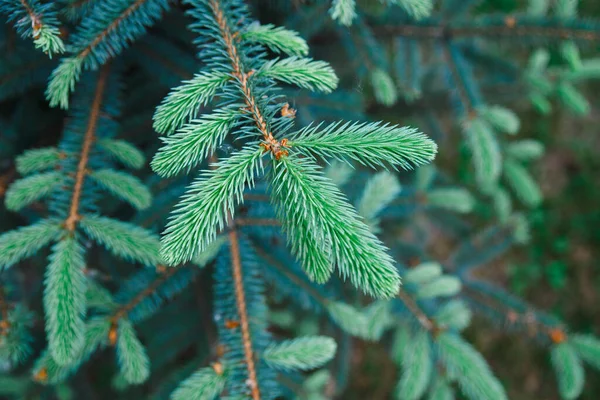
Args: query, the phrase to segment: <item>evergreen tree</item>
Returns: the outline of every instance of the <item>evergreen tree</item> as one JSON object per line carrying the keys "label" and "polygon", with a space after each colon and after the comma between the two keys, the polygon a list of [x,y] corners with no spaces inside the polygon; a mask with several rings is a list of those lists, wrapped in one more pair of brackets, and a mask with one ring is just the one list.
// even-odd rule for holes
{"label": "evergreen tree", "polygon": [[[531,239],[530,216],[545,200],[532,166],[544,154],[544,143],[525,136],[518,112],[530,107],[542,115],[561,108],[583,118],[592,108],[580,88],[600,74],[594,47],[600,40],[600,22],[579,16],[576,0],[533,0],[509,13],[487,12],[492,1],[448,0],[330,0],[266,2],[246,0],[60,0],[0,0],[0,11],[7,23],[0,33],[0,100],[4,106],[0,117],[0,283],[0,395],[8,398],[247,399],[315,399],[352,398],[351,360],[366,348],[381,348],[367,398],[499,400],[509,398],[504,384],[477,348],[463,334],[478,313],[502,329],[529,337],[548,351],[548,365],[555,369],[556,391],[564,399],[576,399],[584,392],[585,368],[600,369],[600,340],[591,333],[572,333],[560,318],[535,308],[499,284],[482,279],[478,271]],[[460,147],[460,174],[447,165]],[[439,249],[440,236],[457,244],[450,252]],[[394,378],[393,385],[377,380],[383,369]],[[409,115],[411,125],[395,123]]]}

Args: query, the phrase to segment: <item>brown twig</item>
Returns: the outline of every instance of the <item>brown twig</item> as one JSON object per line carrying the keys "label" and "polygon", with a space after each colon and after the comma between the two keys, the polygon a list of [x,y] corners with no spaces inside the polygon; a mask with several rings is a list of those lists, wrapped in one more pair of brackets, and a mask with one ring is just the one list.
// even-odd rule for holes
{"label": "brown twig", "polygon": [[79,212],[79,208],[84,180],[87,173],[87,166],[92,145],[95,139],[95,135],[101,107],[109,72],[109,65],[105,65],[101,70],[95,92],[94,97],[90,111],[90,115],[84,137],[79,162],[77,168],[69,212],[64,224],[68,231],[73,232],[80,217]]}
{"label": "brown twig", "polygon": [[519,25],[520,22],[512,17],[508,16],[505,21],[505,26],[471,27],[433,26],[402,25],[396,26],[380,26],[372,28],[377,34],[394,35],[413,38],[419,38],[440,39],[446,37],[456,38],[475,37],[497,37],[504,38],[533,36],[542,37],[550,39],[576,39],[590,41],[596,41],[600,40],[600,33],[596,31],[583,29],[572,29],[561,27],[544,27]]}
{"label": "brown twig", "polygon": [[560,326],[556,326],[548,325],[538,319],[534,310],[527,310],[524,312],[514,309],[507,304],[499,301],[478,290],[473,289],[466,285],[462,287],[465,294],[480,303],[495,310],[504,316],[506,323],[513,325],[521,324],[526,327],[528,333],[532,336],[539,334],[546,336],[551,341],[557,344],[567,340],[567,334],[564,328]]}
{"label": "brown twig", "polygon": [[[163,268],[159,276],[145,288],[141,291],[132,299],[128,302],[120,307],[110,318],[111,324],[115,325],[120,319],[124,317],[136,306],[143,300],[154,293],[158,287],[176,272],[180,269],[173,267]],[[162,266],[158,266],[157,269],[161,270]]]}
{"label": "brown twig", "polygon": [[246,72],[243,67],[235,41],[235,34],[230,31],[227,19],[222,9],[218,0],[210,0],[210,7],[220,28],[222,38],[223,38],[233,71],[233,75],[239,82],[246,106],[246,110],[250,112],[257,128],[261,132],[264,141],[261,145],[264,147],[265,151],[271,151],[277,159],[288,154],[286,148],[288,147],[286,138],[279,141],[275,139],[272,133],[269,129],[265,118],[262,113],[248,82],[254,71]]}
{"label": "brown twig", "polygon": [[235,226],[281,226],[281,222],[277,219],[273,218],[235,218]]}
{"label": "brown twig", "polygon": [[238,235],[235,229],[230,229],[229,234],[230,248],[232,264],[232,272],[234,280],[234,285],[236,302],[241,328],[242,338],[244,350],[245,363],[248,371],[249,385],[253,400],[260,400],[261,397],[258,385],[256,370],[250,332],[243,281],[243,277],[239,247]]}
{"label": "brown twig", "polygon": [[5,296],[5,291],[4,287],[0,286],[0,337],[5,336],[8,332],[10,328],[9,315],[9,305],[6,301]]}
{"label": "brown twig", "polygon": [[414,299],[401,289],[398,294],[398,298],[402,301],[407,308],[416,318],[422,327],[433,334],[437,333],[440,329],[432,319],[431,319],[423,312]]}

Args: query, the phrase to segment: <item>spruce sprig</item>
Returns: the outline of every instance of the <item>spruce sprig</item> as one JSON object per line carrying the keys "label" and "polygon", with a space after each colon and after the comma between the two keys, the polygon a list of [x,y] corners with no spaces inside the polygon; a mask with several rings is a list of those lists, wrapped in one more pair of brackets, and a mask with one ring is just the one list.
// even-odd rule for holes
{"label": "spruce sprig", "polygon": [[[17,169],[28,177],[17,180],[9,189],[5,200],[9,209],[18,210],[47,196],[50,217],[0,236],[0,267],[6,268],[33,254],[54,241],[45,277],[44,304],[49,355],[59,365],[65,366],[80,356],[85,346],[85,323],[87,279],[84,274],[86,250],[82,240],[86,237],[107,248],[118,256],[134,262],[154,264],[158,263],[158,240],[150,233],[133,225],[97,215],[98,188],[102,188],[139,208],[149,207],[151,195],[138,178],[113,168],[111,161],[115,150],[106,152],[100,143],[111,143],[117,126],[114,120],[117,114],[116,99],[118,95],[116,77],[107,66],[98,73],[85,79],[58,148],[37,149],[25,153],[17,160]],[[129,147],[128,152],[138,152]]]}
{"label": "spruce sprig", "polygon": [[[168,176],[197,165],[223,142],[234,126],[240,139],[256,138],[261,141],[247,143],[243,150],[220,162],[215,169],[191,185],[182,200],[176,207],[163,236],[162,254],[167,263],[175,265],[188,261],[214,239],[218,229],[225,229],[228,219],[233,217],[235,205],[243,201],[241,194],[263,168],[257,168],[257,160],[276,171],[268,176],[277,208],[288,211],[281,214],[291,247],[303,263],[311,278],[324,283],[336,264],[343,278],[349,277],[354,284],[373,296],[393,296],[398,289],[399,279],[385,247],[370,233],[368,228],[335,187],[311,161],[299,157],[308,154],[316,154],[327,157],[355,159],[372,166],[387,163],[405,168],[425,163],[433,159],[437,148],[434,143],[414,130],[381,124],[334,124],[321,130],[309,128],[288,134],[293,122],[289,115],[274,116],[274,112],[285,107],[274,95],[274,82],[280,81],[311,90],[330,91],[337,86],[337,76],[325,62],[295,57],[265,61],[266,55],[249,57],[248,51],[259,51],[276,46],[282,51],[292,36],[296,42],[301,39],[293,33],[280,29],[268,39],[263,35],[251,35],[251,40],[244,41],[244,32],[254,28],[249,17],[238,2],[205,1],[189,0],[194,8],[190,14],[199,19],[199,31],[209,69],[198,77],[229,76],[222,87],[194,83],[194,93],[188,90],[190,83],[186,83],[167,97],[155,115],[155,126],[165,128],[168,133],[220,91],[227,107],[190,121],[164,140],[166,144],[157,154],[152,163],[153,170]],[[299,204],[308,204],[310,212],[302,213]],[[325,233],[316,238],[311,231]],[[241,25],[236,23],[243,17]]]}

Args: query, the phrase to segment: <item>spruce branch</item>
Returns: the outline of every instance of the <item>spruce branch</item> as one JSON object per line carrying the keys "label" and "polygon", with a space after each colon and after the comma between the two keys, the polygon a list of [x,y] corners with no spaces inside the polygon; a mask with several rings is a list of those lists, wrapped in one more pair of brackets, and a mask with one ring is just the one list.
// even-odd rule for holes
{"label": "spruce branch", "polygon": [[62,39],[56,12],[52,3],[43,4],[38,0],[2,0],[0,3],[0,12],[8,15],[9,21],[14,21],[15,27],[19,34],[23,37],[30,37],[32,38],[36,48],[39,48],[51,58],[53,55],[64,52],[65,48]]}
{"label": "spruce branch", "polygon": [[309,336],[286,341],[267,347],[261,357],[271,366],[278,369],[287,370],[310,370],[321,366],[329,361],[334,356],[337,346],[335,342],[332,338],[321,336]]}
{"label": "spruce branch", "polygon": [[328,63],[321,61],[314,61],[309,58],[304,58],[290,57],[281,60],[275,59],[267,62],[256,72],[257,76],[269,77],[276,80],[296,85],[302,88],[326,93],[330,93],[337,87],[338,79],[335,73]]}
{"label": "spruce branch", "polygon": [[13,211],[17,211],[40,199],[49,196],[63,181],[63,176],[58,172],[48,172],[31,176],[14,182],[6,192],[5,199],[6,208]]}
{"label": "spruce branch", "polygon": [[398,297],[406,307],[415,317],[421,326],[427,331],[435,335],[439,332],[439,328],[434,320],[428,317],[426,313],[422,310],[414,299],[404,291],[400,290],[398,293]]}
{"label": "spruce branch", "polygon": [[224,86],[230,78],[229,75],[218,72],[202,72],[195,75],[193,79],[183,82],[183,84],[173,89],[156,110],[153,119],[154,120],[153,127],[157,132],[165,134],[171,134],[181,127],[188,120],[196,117],[201,107],[206,105],[211,101],[217,90]]}
{"label": "spruce branch", "polygon": [[204,173],[191,184],[181,202],[177,205],[173,215],[168,222],[163,235],[161,253],[166,263],[170,265],[176,265],[191,260],[197,252],[202,252],[216,237],[217,231],[223,229],[226,225],[226,217],[229,213],[233,216],[235,205],[243,201],[243,191],[247,185],[252,186],[255,173],[262,171],[262,162],[263,150],[257,146],[248,145],[240,151],[215,165],[213,170]]}
{"label": "spruce branch", "polygon": [[152,282],[130,300],[126,303],[118,307],[115,311],[109,318],[111,327],[116,327],[121,319],[127,317],[128,313],[148,297],[154,294],[158,288],[179,270],[176,268],[165,268],[163,269],[161,265],[157,265],[157,270],[162,271]]}
{"label": "spruce branch", "polygon": [[33,149],[26,152],[21,155],[17,156],[15,163],[16,163],[16,170],[22,175],[28,175],[35,172],[41,172],[46,170],[55,168],[61,158],[64,158],[64,154],[62,154],[54,147],[47,148]]}
{"label": "spruce branch", "polygon": [[380,123],[362,123],[338,122],[325,126],[310,126],[290,135],[288,144],[297,150],[307,154],[315,154],[323,157],[344,160],[353,160],[370,167],[384,167],[388,164],[395,168],[409,169],[430,162],[437,152],[437,144],[415,129]]}
{"label": "spruce branch", "polygon": [[291,233],[288,237],[297,256],[302,258],[303,264],[312,279],[327,279],[332,264],[337,266],[343,278],[349,278],[353,284],[371,295],[379,297],[392,297],[397,293],[400,281],[392,260],[382,243],[371,233],[352,207],[348,204],[339,189],[323,176],[316,164],[309,159],[290,156],[281,159],[275,164],[274,173],[272,178],[273,192],[284,228]]}
{"label": "spruce branch", "polygon": [[[237,109],[229,107],[217,110],[209,114],[205,114],[187,124],[173,135],[161,138],[163,145],[156,153],[151,164],[153,170],[158,174],[164,177],[172,176],[184,171],[188,173],[210,155],[214,153],[218,147],[224,140],[226,136],[235,125],[240,116]],[[174,104],[165,102],[164,104]]]}
{"label": "spruce branch", "polygon": [[275,26],[271,24],[261,25],[257,23],[253,23],[246,28],[240,35],[241,39],[250,43],[258,43],[264,45],[276,53],[285,53],[294,56],[308,56],[309,48],[305,40],[300,37],[297,32],[288,30],[284,28]]}
{"label": "spruce branch", "polygon": [[74,85],[78,81],[82,68],[96,70],[127,47],[129,43],[146,32],[146,28],[150,26],[160,18],[162,13],[169,8],[168,0],[137,0],[130,2],[124,2],[117,0],[108,0],[97,4],[94,8],[94,12],[82,20],[77,31],[70,38],[71,43],[69,49],[72,55],[62,60],[60,65],[53,72],[46,93],[51,106],[59,106],[66,109],[69,105],[69,93],[74,90]]}
{"label": "spruce branch", "polygon": [[8,268],[21,260],[21,259],[30,257],[42,248],[54,241],[63,233],[63,229],[59,220],[48,218],[50,219],[43,219],[34,224],[11,231],[5,233],[0,236],[0,268]]}
{"label": "spruce branch", "polygon": [[78,238],[70,234],[55,244],[46,273],[44,297],[44,306],[46,317],[46,329],[48,333],[48,348],[54,360],[60,365],[65,365],[71,362],[81,350],[84,344],[84,337],[85,293],[86,285],[83,270],[85,266],[84,255],[84,248],[79,242]]}
{"label": "spruce branch", "polygon": [[343,25],[347,26],[351,25],[356,16],[356,7],[355,0],[333,0],[329,12],[332,18],[333,19]]}

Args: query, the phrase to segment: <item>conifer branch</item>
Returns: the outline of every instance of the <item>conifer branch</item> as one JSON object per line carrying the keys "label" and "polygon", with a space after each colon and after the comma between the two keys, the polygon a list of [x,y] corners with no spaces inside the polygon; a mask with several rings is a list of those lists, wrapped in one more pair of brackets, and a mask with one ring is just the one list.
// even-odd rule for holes
{"label": "conifer branch", "polygon": [[398,291],[398,297],[406,307],[415,317],[423,328],[431,333],[435,335],[439,332],[439,328],[435,322],[435,321],[428,317],[426,313],[421,309],[414,299],[403,290]]}
{"label": "conifer branch", "polygon": [[441,39],[449,37],[459,39],[465,38],[482,37],[505,39],[541,37],[545,39],[554,40],[558,39],[567,40],[571,39],[591,42],[600,41],[600,32],[592,28],[572,28],[561,26],[543,26],[535,25],[536,21],[520,21],[513,16],[506,16],[501,26],[481,26],[476,20],[472,26],[424,25],[381,25],[373,28],[378,35],[386,36],[393,35],[411,38],[434,39]]}
{"label": "conifer branch", "polygon": [[450,48],[450,43],[444,42],[440,44],[443,53],[446,65],[455,83],[461,103],[465,106],[466,114],[467,118],[473,118],[476,116],[475,107],[470,96],[469,95],[464,80],[459,72],[453,55]]}
{"label": "conifer branch", "polygon": [[98,44],[102,42],[106,36],[108,36],[112,31],[118,27],[120,23],[128,17],[134,12],[142,6],[147,0],[137,0],[123,11],[119,17],[117,18],[110,24],[92,40],[88,46],[87,46],[75,56],[82,59],[88,56]]}
{"label": "conifer branch", "polygon": [[276,269],[282,274],[286,276],[291,281],[296,285],[301,288],[305,291],[318,303],[324,308],[322,309],[327,309],[327,305],[331,303],[331,301],[324,297],[305,282],[300,279],[295,275],[289,271],[289,268],[276,259],[261,248],[255,245],[253,248],[254,252],[261,258],[265,260],[270,267],[274,267]]}
{"label": "conifer branch", "polygon": [[95,134],[98,121],[101,114],[101,108],[109,72],[110,66],[106,65],[101,71],[99,75],[90,111],[88,123],[84,136],[79,162],[78,162],[68,216],[65,222],[65,227],[68,231],[73,232],[80,217],[79,212],[79,206],[81,199],[83,185],[87,171],[87,167],[92,146],[95,140]]}
{"label": "conifer branch", "polygon": [[169,268],[159,265],[156,269],[161,272],[159,276],[133,298],[128,302],[117,309],[110,318],[111,325],[115,327],[120,319],[126,317],[129,312],[146,298],[154,293],[158,287],[178,271],[178,268]]}
{"label": "conifer branch", "polygon": [[241,259],[238,239],[238,235],[235,229],[231,229],[228,235],[230,243],[230,247],[232,267],[232,272],[234,280],[235,294],[237,309],[240,321],[244,351],[244,356],[249,378],[252,400],[260,400],[261,396],[258,384],[254,355],[250,333],[249,320],[246,306],[245,291],[243,283]]}
{"label": "conifer branch", "polygon": [[480,304],[484,304],[504,316],[505,322],[509,325],[523,324],[531,336],[541,335],[549,339],[552,343],[557,344],[564,342],[567,338],[567,333],[564,327],[560,325],[552,325],[544,323],[536,314],[535,310],[530,310],[522,311],[510,306],[508,302],[501,302],[482,291],[474,289],[468,285],[464,285],[463,288],[467,296],[475,300]]}

